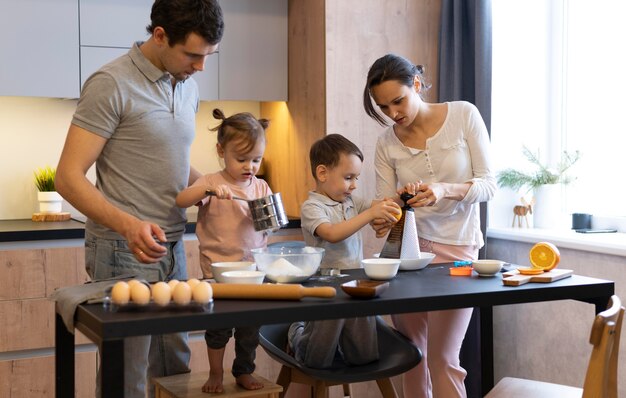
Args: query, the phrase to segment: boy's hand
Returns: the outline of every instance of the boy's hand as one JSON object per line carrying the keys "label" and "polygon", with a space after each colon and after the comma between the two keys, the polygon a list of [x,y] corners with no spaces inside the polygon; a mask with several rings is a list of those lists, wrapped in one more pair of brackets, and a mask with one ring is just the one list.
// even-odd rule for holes
{"label": "boy's hand", "polygon": [[380,201],[372,201],[372,205],[369,210],[370,210],[372,220],[380,219],[386,222],[393,223],[397,222],[400,218],[402,214],[402,211],[399,205],[390,199],[385,199]]}

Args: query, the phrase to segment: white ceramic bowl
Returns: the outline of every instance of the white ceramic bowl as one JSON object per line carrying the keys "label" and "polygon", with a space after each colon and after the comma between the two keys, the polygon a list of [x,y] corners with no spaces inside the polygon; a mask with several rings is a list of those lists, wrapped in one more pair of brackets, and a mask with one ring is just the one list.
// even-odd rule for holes
{"label": "white ceramic bowl", "polygon": [[[429,264],[430,264],[435,257],[435,254],[427,252],[421,252],[419,258],[409,259],[400,259],[401,263],[400,264],[399,270],[405,271],[412,270],[417,270],[425,268]],[[376,259],[380,257],[380,252],[373,255]]]}
{"label": "white ceramic bowl", "polygon": [[234,271],[227,271],[222,273],[221,277],[224,283],[231,283],[254,284],[261,284],[265,276],[265,273],[258,271],[247,271],[238,270]]}
{"label": "white ceramic bowl", "polygon": [[495,275],[500,272],[503,266],[504,261],[498,260],[482,259],[484,260],[474,260],[472,263],[473,269],[481,276],[491,276]]}
{"label": "white ceramic bowl", "polygon": [[267,278],[272,281],[280,283],[292,283],[304,281],[317,272],[324,254],[324,249],[310,246],[302,247],[292,247],[277,246],[265,248],[253,249],[251,251],[259,271],[265,272]]}
{"label": "white ceramic bowl", "polygon": [[386,280],[391,279],[396,276],[400,265],[400,259],[376,258],[372,258],[370,259],[365,259],[361,261],[363,267],[366,275],[371,279],[380,280]]}
{"label": "white ceramic bowl", "polygon": [[213,276],[217,282],[224,283],[222,276],[223,272],[234,271],[256,271],[256,265],[254,262],[244,261],[237,261],[235,262],[218,262],[211,264]]}

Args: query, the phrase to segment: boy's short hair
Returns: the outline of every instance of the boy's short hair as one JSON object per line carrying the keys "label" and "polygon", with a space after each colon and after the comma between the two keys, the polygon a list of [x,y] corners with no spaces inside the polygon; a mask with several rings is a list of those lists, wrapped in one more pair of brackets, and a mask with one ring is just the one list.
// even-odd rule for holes
{"label": "boy's short hair", "polygon": [[359,148],[352,142],[340,134],[330,134],[317,141],[311,146],[309,156],[310,156],[311,170],[313,176],[317,181],[316,170],[317,166],[323,165],[329,168],[333,168],[339,164],[341,154],[352,155],[356,155],[361,161],[365,160],[363,154]]}

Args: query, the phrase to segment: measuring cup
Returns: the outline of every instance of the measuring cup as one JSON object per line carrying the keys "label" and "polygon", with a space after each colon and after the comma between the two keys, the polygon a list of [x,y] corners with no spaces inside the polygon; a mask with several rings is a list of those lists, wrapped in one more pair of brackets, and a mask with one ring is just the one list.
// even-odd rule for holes
{"label": "measuring cup", "polygon": [[[268,196],[257,199],[251,200],[233,196],[233,199],[239,200],[247,202],[249,208],[251,213],[255,231],[263,231],[268,230],[275,231],[287,225],[288,221],[287,217],[285,213],[280,193],[275,193]],[[216,196],[215,192],[207,189],[206,194],[210,196]]]}

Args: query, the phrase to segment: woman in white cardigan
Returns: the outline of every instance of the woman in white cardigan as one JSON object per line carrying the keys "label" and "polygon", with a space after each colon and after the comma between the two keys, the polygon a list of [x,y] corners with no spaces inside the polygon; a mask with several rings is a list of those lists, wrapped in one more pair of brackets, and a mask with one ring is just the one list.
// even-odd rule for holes
{"label": "woman in white cardigan", "polygon": [[[480,214],[479,203],[492,199],[496,189],[496,182],[490,166],[488,132],[477,108],[468,102],[426,103],[420,95],[428,87],[423,80],[423,68],[398,55],[388,54],[375,61],[369,71],[364,92],[364,107],[367,114],[382,125],[389,126],[377,140],[375,161],[377,198],[392,197],[405,190],[415,195],[408,203],[414,210],[421,251],[435,253],[434,263],[476,259],[484,242],[480,227]],[[423,361],[403,377],[404,396],[420,398],[449,398],[466,396],[464,381],[467,372],[460,366],[459,353],[472,313],[470,309],[401,314],[392,317],[395,326],[423,351]],[[391,226],[387,224],[373,225],[378,237],[383,237]]]}

